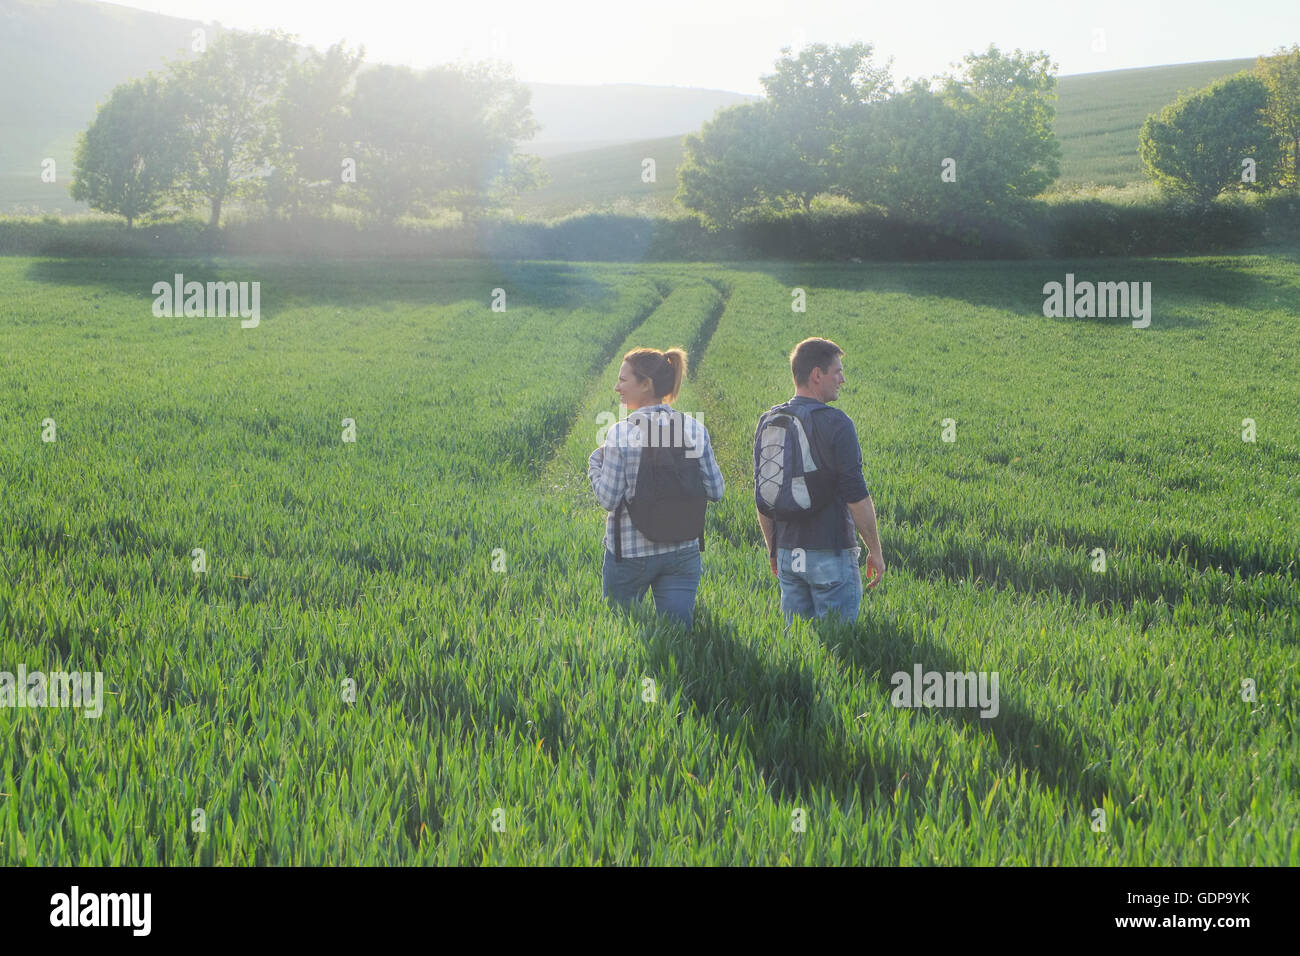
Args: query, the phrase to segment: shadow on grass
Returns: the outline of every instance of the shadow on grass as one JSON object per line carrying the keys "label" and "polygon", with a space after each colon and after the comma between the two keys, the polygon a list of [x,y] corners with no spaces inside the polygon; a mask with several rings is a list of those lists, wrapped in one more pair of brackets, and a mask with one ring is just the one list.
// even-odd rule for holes
{"label": "shadow on grass", "polygon": [[[1055,595],[1108,612],[1132,612],[1137,604],[1178,606],[1186,597],[1209,606],[1233,605],[1249,611],[1269,611],[1297,606],[1300,577],[1300,552],[1280,553],[1268,543],[1242,538],[1223,540],[1187,531],[1123,543],[1067,525],[988,529],[973,547],[970,535],[953,538],[944,530],[954,528],[976,533],[970,514],[941,502],[877,504],[882,537],[889,529],[909,525],[912,535],[895,534],[885,540],[887,561],[922,579],[953,583],[972,582],[1025,594]],[[740,519],[711,508],[705,522],[708,536],[742,550],[762,549],[762,539],[747,515]],[[1104,574],[1091,571],[1091,551],[1104,546],[1110,570]],[[1228,577],[1205,577],[1203,570],[1220,568]],[[1032,542],[1036,548],[1034,559],[1027,558],[1021,548]],[[1244,589],[1238,581],[1256,581],[1263,575],[1266,581]]]}
{"label": "shadow on grass", "polygon": [[[933,761],[931,755],[907,756],[906,749],[893,741],[908,733],[900,718],[899,734],[871,741],[852,738],[852,728],[843,727],[838,704],[826,701],[819,693],[810,664],[796,661],[778,662],[778,654],[762,654],[739,636],[735,626],[697,605],[694,629],[688,633],[679,625],[652,619],[640,607],[636,611],[651,665],[666,673],[675,660],[683,695],[700,715],[713,722],[720,737],[740,741],[751,753],[768,786],[783,800],[809,801],[813,788],[824,788],[845,804],[888,805],[899,788],[907,788],[910,798],[924,800]],[[977,709],[918,709],[921,718],[948,722],[961,731],[966,725],[993,740],[1001,761],[1020,765],[1044,786],[1057,790],[1071,806],[1086,810],[1101,805],[1102,795],[1118,788],[1096,769],[1084,766],[1082,731],[1066,733],[1036,717],[1011,693],[1012,681],[1002,682],[998,716],[980,719]],[[867,613],[858,622],[822,621],[814,624],[828,653],[843,667],[853,668],[861,679],[871,679],[885,700],[892,693],[890,675],[901,670],[910,675],[916,662],[925,670],[964,672],[970,669],[941,644],[916,640],[883,616]]]}
{"label": "shadow on grass", "polygon": [[[871,293],[891,293],[953,300],[1052,322],[1085,323],[1147,333],[1171,329],[1200,328],[1210,323],[1193,313],[1200,302],[1243,308],[1267,308],[1295,301],[1300,289],[1282,277],[1257,274],[1219,257],[1193,262],[1165,258],[1075,259],[925,263],[870,263],[859,265],[784,262],[728,263],[729,269],[738,272],[763,272],[783,285]],[[1075,282],[1151,282],[1151,327],[1133,330],[1129,318],[1048,318],[1043,315],[1046,282],[1065,282],[1066,273],[1074,273]]]}
{"label": "shadow on grass", "polygon": [[[982,718],[979,707],[916,708],[919,714],[951,723],[958,731],[966,726],[993,739],[1002,763],[1013,762],[1044,785],[1059,791],[1073,806],[1090,809],[1101,804],[1103,794],[1115,793],[1121,785],[1087,766],[1082,753],[1086,742],[1094,753],[1105,751],[1104,742],[1086,739],[1083,729],[1063,729],[1037,717],[1015,693],[1016,674],[1000,671],[997,714]],[[980,674],[972,664],[957,659],[946,645],[933,640],[919,639],[899,628],[888,616],[865,602],[858,620],[847,624],[838,620],[817,621],[816,627],[823,646],[843,666],[858,673],[862,679],[874,676],[881,694],[892,698],[896,684],[891,678],[900,671],[911,682],[915,664],[924,672]],[[920,766],[920,774],[928,773],[928,766]]]}
{"label": "shadow on grass", "polygon": [[488,317],[495,287],[505,290],[507,307],[584,308],[597,310],[612,308],[620,296],[616,284],[595,279],[582,265],[563,263],[464,261],[421,262],[350,260],[321,262],[221,256],[168,259],[109,258],[97,259],[36,259],[25,272],[27,280],[72,288],[87,287],[143,299],[147,311],[154,301],[153,284],[159,282],[173,283],[175,274],[182,274],[185,281],[259,281],[263,316],[272,315],[277,308],[382,308],[388,304],[412,304],[439,307],[460,303],[483,308]]}

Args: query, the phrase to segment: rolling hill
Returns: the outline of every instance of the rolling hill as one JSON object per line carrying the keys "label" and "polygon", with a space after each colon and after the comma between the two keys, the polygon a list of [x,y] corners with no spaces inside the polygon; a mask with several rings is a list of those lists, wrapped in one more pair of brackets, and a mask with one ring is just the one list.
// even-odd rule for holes
{"label": "rolling hill", "polygon": [[[67,196],[76,139],[116,84],[161,68],[166,60],[187,55],[193,29],[207,27],[210,39],[222,26],[165,16],[93,0],[0,0],[0,215],[86,211]],[[543,129],[521,149],[541,157],[551,182],[517,200],[513,211],[531,217],[550,218],[588,209],[664,214],[680,211],[673,200],[685,133],[699,129],[717,110],[756,99],[749,95],[713,90],[616,84],[595,86],[530,83],[532,112]],[[1249,58],[1067,76],[1060,78],[1057,127],[1064,155],[1058,189],[1092,185],[1122,185],[1143,179],[1137,155],[1137,131],[1147,116],[1173,100],[1180,90],[1197,88],[1253,65]],[[57,182],[41,182],[41,163],[48,157],[56,160]],[[656,161],[656,182],[642,183],[642,161],[648,157]]]}
{"label": "rolling hill", "polygon": [[[1061,176],[1054,188],[1117,186],[1144,181],[1137,151],[1139,130],[1146,117],[1176,99],[1180,91],[1199,88],[1255,65],[1253,59],[1237,59],[1067,76],[1059,78],[1056,127],[1062,150]],[[681,213],[674,200],[677,168],[683,160],[683,135],[651,139],[548,158],[543,165],[552,181],[544,187],[519,198],[513,208],[523,215],[550,218],[583,209],[603,209],[661,214]],[[656,158],[656,183],[641,183],[641,164],[644,157]]]}

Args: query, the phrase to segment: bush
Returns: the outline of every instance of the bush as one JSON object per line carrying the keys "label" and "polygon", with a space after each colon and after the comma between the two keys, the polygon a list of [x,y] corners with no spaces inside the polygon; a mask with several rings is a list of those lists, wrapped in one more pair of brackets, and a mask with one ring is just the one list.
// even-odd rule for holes
{"label": "bush", "polygon": [[808,261],[968,259],[1116,256],[1209,252],[1300,239],[1300,193],[1291,190],[1225,195],[1208,204],[1164,198],[1147,189],[1053,198],[1030,203],[1018,221],[991,215],[986,221],[942,222],[893,218],[881,211],[830,206],[803,212],[757,216],[727,229],[709,230],[695,217],[662,218],[606,213],[579,213],[550,223],[498,217],[444,227],[413,220],[382,226],[341,218],[233,221],[217,232],[194,219],[156,223],[126,231],[118,221],[88,218],[60,220],[0,218],[0,254],[58,256],[294,255],[331,257],[472,258],[596,261],[720,261],[754,259],[790,259]]}

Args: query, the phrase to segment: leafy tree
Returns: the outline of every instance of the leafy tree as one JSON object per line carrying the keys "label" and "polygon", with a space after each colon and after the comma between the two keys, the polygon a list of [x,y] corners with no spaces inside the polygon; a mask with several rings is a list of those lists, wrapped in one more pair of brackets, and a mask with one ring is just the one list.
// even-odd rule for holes
{"label": "leafy tree", "polygon": [[845,145],[847,158],[844,189],[857,202],[884,207],[893,216],[924,221],[952,220],[985,204],[988,199],[974,184],[981,179],[974,168],[983,160],[984,144],[972,115],[955,109],[921,80],[872,109],[863,124],[849,132]]}
{"label": "leafy tree", "polygon": [[117,86],[88,129],[80,135],[75,153],[74,178],[70,193],[73,199],[86,202],[94,209],[125,216],[128,230],[139,217],[155,212],[164,205],[186,163],[189,151],[181,101],[155,76]]}
{"label": "leafy tree", "polygon": [[773,73],[760,78],[768,99],[720,111],[697,133],[685,137],[685,159],[679,170],[678,203],[697,212],[711,226],[731,224],[758,215],[795,209],[809,211],[813,197],[823,192],[844,192],[844,142],[849,131],[861,125],[869,106],[884,99],[892,85],[887,68],[871,65],[872,46],[860,43],[832,48],[820,43],[811,45],[795,56],[785,47]]}
{"label": "leafy tree", "polygon": [[531,93],[498,67],[480,65],[467,68],[439,67],[417,73],[405,67],[382,66],[359,76],[350,105],[351,137],[358,153],[358,194],[365,206],[381,219],[392,220],[406,213],[427,214],[441,205],[455,208],[467,219],[514,191],[538,182],[540,166],[536,158],[514,155],[515,142],[532,136],[538,127],[527,104]]}
{"label": "leafy tree", "polygon": [[756,102],[720,110],[698,133],[685,136],[685,158],[678,172],[679,190],[676,198],[683,206],[699,213],[710,227],[731,225],[759,213],[787,208],[793,200],[802,209],[804,195],[809,186],[802,158],[794,145],[774,121],[770,103]]}
{"label": "leafy tree", "polygon": [[1060,175],[1060,148],[1054,129],[1057,67],[1045,53],[1002,52],[992,45],[983,53],[968,53],[957,76],[945,76],[941,95],[944,101],[971,121],[971,129],[979,131],[973,162],[959,163],[958,182],[972,188],[988,202],[1012,202],[1034,198]]}
{"label": "leafy tree", "polygon": [[380,219],[390,221],[409,212],[428,213],[429,175],[437,164],[437,131],[421,119],[430,116],[435,108],[431,100],[431,91],[409,67],[381,65],[358,76],[349,105],[349,138],[355,145],[358,181],[353,200]]}
{"label": "leafy tree", "polygon": [[771,116],[778,135],[789,140],[798,154],[801,171],[799,177],[785,176],[790,190],[806,212],[810,207],[812,198],[820,192],[839,192],[845,171],[844,143],[850,131],[862,127],[870,105],[886,100],[892,87],[889,63],[880,68],[872,64],[873,46],[861,42],[831,47],[821,42],[805,47],[796,57],[785,47],[773,73],[760,78],[772,109]]}
{"label": "leafy tree", "polygon": [[217,228],[225,202],[234,197],[254,197],[266,187],[266,169],[274,146],[278,102],[297,54],[287,36],[278,32],[254,33],[230,30],[222,32],[201,57],[172,64],[170,81],[186,99],[187,124],[193,147],[192,159],[180,187],[180,199],[189,206],[205,201],[210,207],[209,227]]}
{"label": "leafy tree", "polygon": [[473,218],[504,199],[541,181],[541,159],[515,153],[516,144],[532,137],[540,127],[530,113],[531,90],[514,81],[508,68],[481,63],[466,67],[434,67],[430,72],[440,110],[435,119],[447,137],[442,156],[444,174],[437,183],[438,201],[458,210],[465,219]]}
{"label": "leafy tree", "polygon": [[[816,43],[797,57],[784,56],[775,73],[762,78],[769,97],[764,107],[721,112],[700,136],[689,136],[678,201],[718,223],[758,209],[808,208],[817,193],[837,194],[864,204],[881,206],[898,215],[922,219],[1013,217],[1024,200],[1039,193],[1059,174],[1059,148],[1054,131],[1055,66],[1044,54],[1002,53],[995,47],[965,57],[960,75],[943,77],[936,91],[928,80],[912,83],[907,90],[892,95],[888,68],[871,65],[872,46],[860,43],[832,48]],[[940,179],[948,159],[947,171],[956,175],[955,183]]]}
{"label": "leafy tree", "polygon": [[1200,91],[1185,95],[1145,121],[1139,135],[1139,153],[1148,175],[1165,191],[1206,203],[1226,188],[1242,185],[1243,159],[1255,160],[1259,185],[1276,184],[1279,162],[1277,145],[1264,117],[1269,98],[1266,83],[1257,76],[1247,72],[1222,80]]}
{"label": "leafy tree", "polygon": [[1265,108],[1265,121],[1273,133],[1278,145],[1281,168],[1276,179],[1280,184],[1293,187],[1300,186],[1300,45],[1294,44],[1290,49],[1280,48],[1271,56],[1257,58],[1256,71],[1268,90],[1268,102]]}
{"label": "leafy tree", "polygon": [[271,208],[290,217],[306,211],[316,214],[328,213],[339,189],[343,186],[344,161],[356,159],[348,145],[346,100],[364,52],[350,53],[339,43],[323,54],[313,49],[287,70],[282,91],[274,106],[270,156],[274,164],[266,185],[266,197]]}
{"label": "leafy tree", "polygon": [[943,223],[955,230],[994,220],[1016,221],[1028,199],[1042,191],[1059,173],[1059,147],[1053,128],[1054,65],[1042,54],[1002,53],[992,46],[986,52],[967,55],[959,73],[935,80],[917,80],[885,102],[872,104],[861,123],[846,136],[844,187],[848,196],[862,203],[883,206],[892,216]]}

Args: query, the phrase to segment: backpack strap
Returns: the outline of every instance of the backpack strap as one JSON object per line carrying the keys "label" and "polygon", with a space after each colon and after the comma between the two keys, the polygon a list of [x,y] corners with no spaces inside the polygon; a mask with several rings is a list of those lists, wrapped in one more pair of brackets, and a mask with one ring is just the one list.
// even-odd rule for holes
{"label": "backpack strap", "polygon": [[[616,562],[621,562],[622,558],[621,539],[621,516],[627,505],[626,494],[618,504],[614,512],[614,553]],[[629,429],[633,423],[633,416],[637,413],[632,411],[625,420]],[[650,425],[649,415],[641,417]]]}
{"label": "backpack strap", "polygon": [[[621,539],[621,516],[627,505],[626,494],[616,507],[614,514],[614,552],[616,562],[621,562],[622,558]],[[638,413],[634,411],[627,416],[626,421],[628,430],[634,423],[632,417]],[[645,421],[647,428],[654,423],[649,415],[640,415],[641,419]],[[644,440],[639,447],[644,447]],[[625,433],[624,439],[628,438]]]}
{"label": "backpack strap", "polygon": [[626,504],[625,496],[616,507],[614,514],[614,552],[616,562],[621,562],[622,557],[621,550],[621,514]]}

